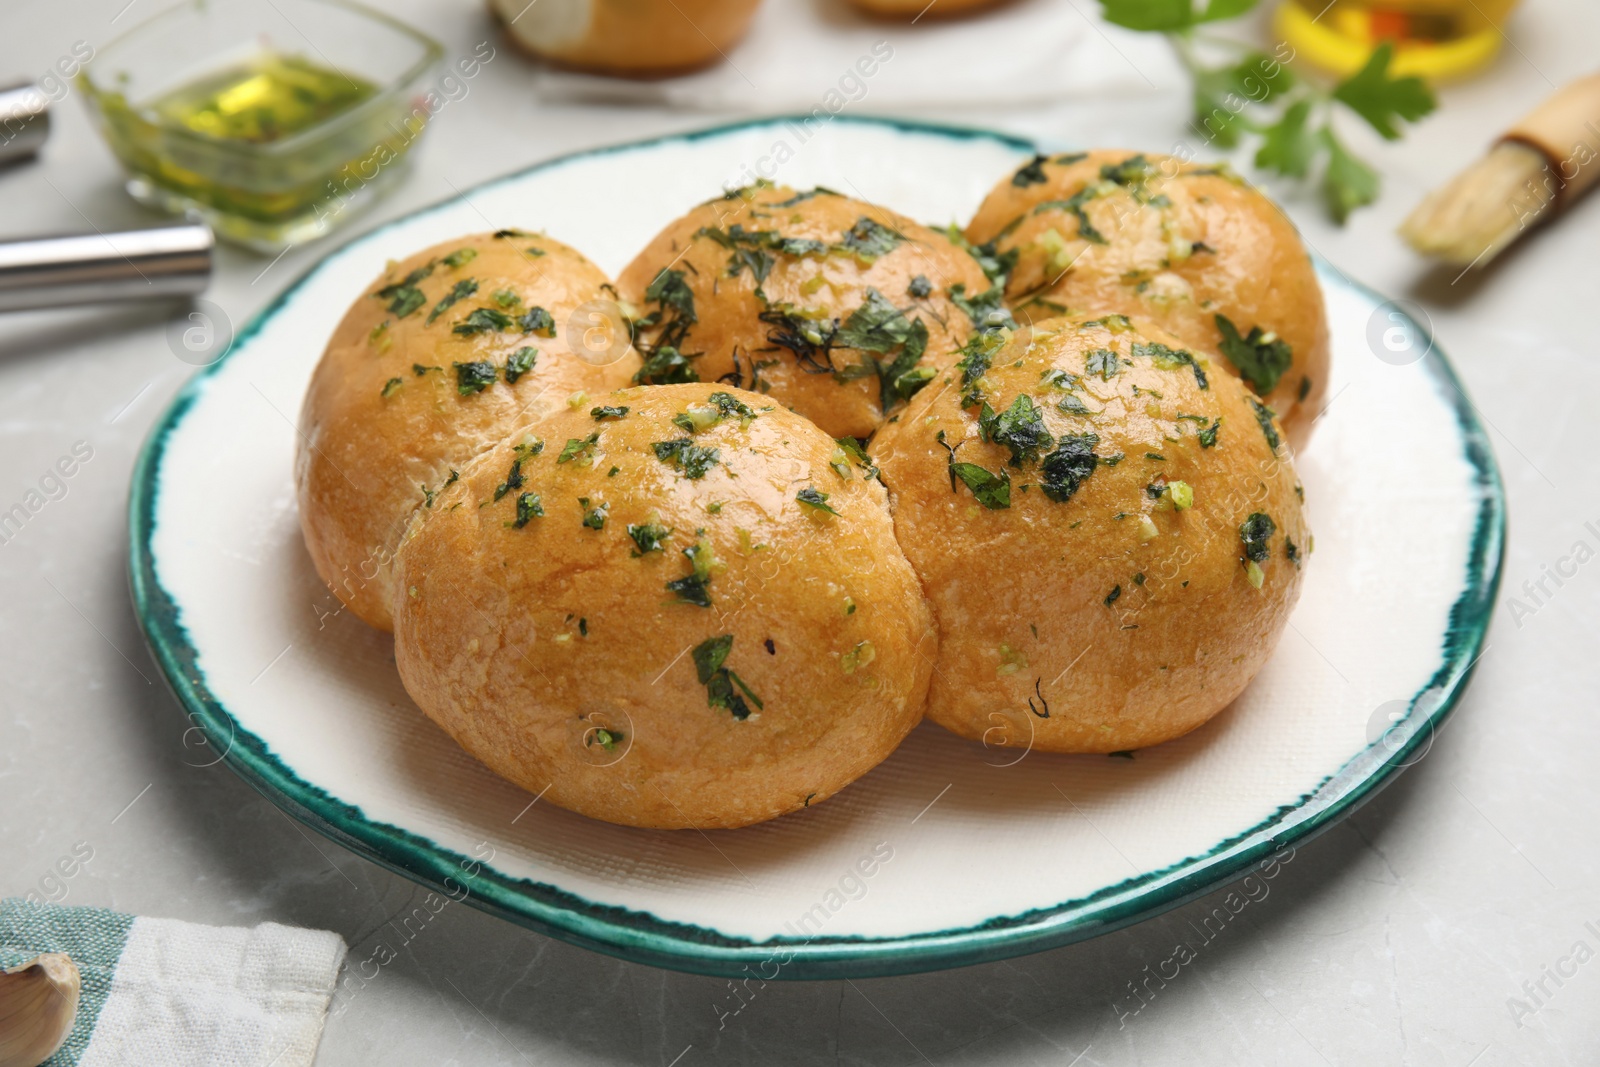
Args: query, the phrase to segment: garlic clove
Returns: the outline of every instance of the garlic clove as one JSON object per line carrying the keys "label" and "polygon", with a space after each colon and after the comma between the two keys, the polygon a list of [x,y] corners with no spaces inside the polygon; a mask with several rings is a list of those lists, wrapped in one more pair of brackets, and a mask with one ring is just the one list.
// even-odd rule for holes
{"label": "garlic clove", "polygon": [[79,970],[68,955],[48,952],[15,967],[0,970],[0,1067],[38,1067],[60,1047],[70,1032],[78,1009],[81,985]]}

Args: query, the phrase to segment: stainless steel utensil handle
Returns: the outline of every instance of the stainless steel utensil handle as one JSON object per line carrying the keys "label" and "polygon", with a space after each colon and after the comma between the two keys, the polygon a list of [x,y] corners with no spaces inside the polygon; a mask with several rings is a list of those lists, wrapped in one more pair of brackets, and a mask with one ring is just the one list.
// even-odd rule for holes
{"label": "stainless steel utensil handle", "polygon": [[91,303],[196,295],[204,291],[211,277],[213,238],[209,228],[197,223],[151,229],[98,234],[34,238],[0,243],[0,312]]}
{"label": "stainless steel utensil handle", "polygon": [[49,137],[51,123],[49,100],[41,90],[30,81],[0,88],[0,164],[18,161],[34,156]]}

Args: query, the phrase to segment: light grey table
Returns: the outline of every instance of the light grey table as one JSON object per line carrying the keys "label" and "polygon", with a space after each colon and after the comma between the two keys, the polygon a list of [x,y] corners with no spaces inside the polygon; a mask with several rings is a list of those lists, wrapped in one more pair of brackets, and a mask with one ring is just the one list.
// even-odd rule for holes
{"label": "light grey table", "polygon": [[[1134,1015],[1128,993],[1216,901],[1208,899],[1088,943],[993,965],[898,979],[770,985],[721,1030],[715,1013],[726,982],[630,965],[534,935],[471,909],[450,908],[408,944],[388,919],[414,906],[418,888],[296,825],[222,766],[195,768],[184,719],[145,652],[127,597],[124,505],[130,469],[147,429],[190,371],[164,340],[171,305],[27,313],[0,318],[0,511],[21,499],[79,441],[93,453],[17,537],[0,546],[0,895],[25,894],[80,842],[94,857],[66,886],[67,902],[219,924],[277,921],[340,931],[360,961],[388,945],[396,957],[357,995],[340,998],[320,1052],[322,1064],[610,1063],[1115,1064],[1592,1064],[1600,1060],[1600,915],[1600,715],[1600,564],[1586,562],[1535,604],[1523,590],[1583,543],[1600,550],[1600,476],[1595,465],[1600,356],[1592,351],[1600,294],[1595,265],[1600,196],[1526,243],[1482,279],[1430,271],[1399,245],[1392,229],[1424,190],[1479,152],[1486,139],[1551,87],[1596,63],[1600,10],[1579,0],[1530,0],[1513,22],[1514,45],[1485,78],[1444,91],[1442,110],[1396,145],[1361,146],[1385,173],[1385,197],[1341,231],[1294,191],[1280,191],[1313,246],[1356,279],[1422,304],[1480,408],[1505,474],[1512,518],[1503,598],[1471,691],[1425,758],[1360,812],[1305,848],[1256,902]],[[438,122],[409,181],[349,233],[555,153],[712,122],[712,117],[623,108],[540,106],[527,67],[506,52]],[[76,100],[64,101],[42,162],[0,174],[0,235],[149,224],[152,220],[119,191],[119,175]],[[126,0],[7,0],[0,22],[0,73],[41,74],[78,40],[101,43],[163,2],[144,0],[112,27]],[[1164,148],[1183,137],[1183,100],[939,116],[1062,141]],[[328,247],[311,246],[274,262],[224,249],[211,298],[240,324]],[[472,0],[402,0],[386,5],[464,54],[493,31]]]}

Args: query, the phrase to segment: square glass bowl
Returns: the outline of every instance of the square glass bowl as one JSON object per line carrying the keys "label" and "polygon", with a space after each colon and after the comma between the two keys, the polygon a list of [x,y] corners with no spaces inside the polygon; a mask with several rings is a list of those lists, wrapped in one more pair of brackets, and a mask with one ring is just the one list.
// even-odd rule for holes
{"label": "square glass bowl", "polygon": [[199,213],[223,239],[269,253],[325,235],[399,178],[430,116],[421,88],[444,53],[440,43],[381,13],[341,0],[189,0],[149,19],[103,48],[78,77],[93,118],[128,175],[126,189],[139,201],[164,211]]}

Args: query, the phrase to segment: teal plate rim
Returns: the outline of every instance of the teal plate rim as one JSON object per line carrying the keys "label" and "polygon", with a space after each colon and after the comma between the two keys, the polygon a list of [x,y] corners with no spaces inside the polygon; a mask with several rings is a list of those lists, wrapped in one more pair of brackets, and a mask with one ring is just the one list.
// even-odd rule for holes
{"label": "teal plate rim", "polygon": [[[1463,694],[1483,647],[1502,576],[1507,510],[1502,480],[1487,436],[1451,365],[1422,324],[1411,324],[1428,344],[1427,367],[1451,402],[1480,499],[1464,589],[1451,610],[1437,670],[1410,702],[1408,716],[1296,802],[1202,854],[1072,900],[968,927],[886,938],[849,937],[777,938],[756,942],[624,907],[596,903],[546,883],[510,878],[406,830],[367,819],[359,809],[300,779],[255,736],[241,729],[210,691],[175,601],[160,584],[151,547],[160,469],[170,435],[196,400],[203,381],[237,352],[332,258],[390,228],[455,204],[463,196],[580,159],[677,142],[700,140],[796,120],[795,116],[771,116],[570,153],[487,182],[368,231],[318,260],[246,324],[227,353],[188,381],[153,428],[135,465],[129,493],[130,585],[136,613],[153,656],[186,713],[211,739],[229,739],[221,760],[273,803],[313,829],[379,865],[492,914],[555,938],[633,962],[714,976],[735,977],[772,965],[782,979],[865,978],[922,972],[999,960],[1071,944],[1128,926],[1219,889],[1325,830],[1366,802],[1423,752]],[[835,121],[964,140],[985,139],[1028,154],[1038,149],[1031,140],[984,129],[923,122],[840,115]],[[1355,289],[1382,303],[1384,298],[1318,259],[1323,280]]]}

